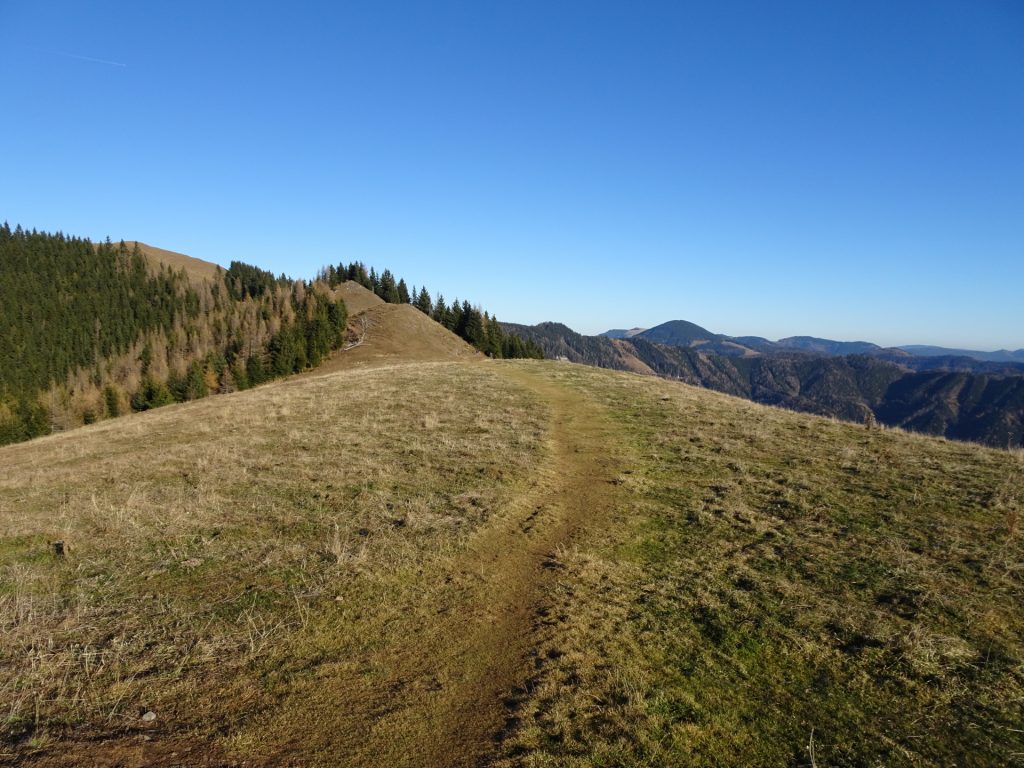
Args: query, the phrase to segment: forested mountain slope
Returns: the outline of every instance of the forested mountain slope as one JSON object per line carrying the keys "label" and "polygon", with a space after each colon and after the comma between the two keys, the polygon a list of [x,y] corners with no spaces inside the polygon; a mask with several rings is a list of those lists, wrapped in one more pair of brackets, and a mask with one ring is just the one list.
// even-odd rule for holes
{"label": "forested mountain slope", "polygon": [[348,303],[378,325],[376,338],[354,356],[381,355],[381,330],[416,359],[425,359],[415,347],[472,354],[471,346],[491,357],[541,357],[541,348],[505,331],[493,316],[467,301],[446,302],[441,294],[432,299],[425,288],[409,290],[404,280],[355,262],[324,268],[316,281],[293,280],[235,260],[226,271],[215,264],[137,242],[94,244],[86,239],[11,228],[4,223],[0,237],[0,443],[15,442],[126,413],[241,389],[317,366],[346,342],[353,344],[363,338],[363,327],[347,329]]}
{"label": "forested mountain slope", "polygon": [[316,365],[343,341],[346,318],[345,303],[332,297],[326,286],[274,277],[271,273],[236,261],[209,280],[184,263],[176,270],[150,248],[148,257],[138,244],[94,244],[85,239],[4,227],[0,228],[0,414],[0,442],[12,442],[124,413],[247,387]]}

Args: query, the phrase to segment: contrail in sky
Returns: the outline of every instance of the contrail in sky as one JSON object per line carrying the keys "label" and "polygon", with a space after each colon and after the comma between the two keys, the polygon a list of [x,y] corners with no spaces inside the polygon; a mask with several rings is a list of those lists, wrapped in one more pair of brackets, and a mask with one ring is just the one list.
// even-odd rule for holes
{"label": "contrail in sky", "polygon": [[30,50],[48,54],[61,56],[74,59],[125,68],[128,64],[108,60],[91,57],[68,52],[38,48],[29,46]]}

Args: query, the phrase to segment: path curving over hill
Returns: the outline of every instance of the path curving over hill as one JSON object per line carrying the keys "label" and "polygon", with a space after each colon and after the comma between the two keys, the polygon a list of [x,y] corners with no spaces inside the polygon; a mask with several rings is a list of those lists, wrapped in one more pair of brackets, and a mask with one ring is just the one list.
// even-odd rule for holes
{"label": "path curving over hill", "polygon": [[[502,373],[539,397],[550,412],[547,464],[531,482],[533,487],[500,512],[441,571],[423,574],[424,582],[443,581],[445,588],[431,592],[430,604],[418,606],[414,617],[408,615],[407,643],[379,651],[384,676],[373,680],[345,675],[326,679],[309,697],[286,708],[288,715],[270,728],[296,735],[269,758],[268,765],[300,760],[305,764],[339,764],[357,766],[474,766],[486,763],[494,754],[506,730],[514,725],[516,707],[542,662],[538,650],[551,644],[557,623],[548,619],[552,609],[548,594],[564,571],[559,556],[592,526],[599,526],[619,504],[614,482],[623,458],[608,453],[613,427],[602,409],[576,391],[542,379],[525,369],[502,369]],[[301,723],[317,722],[316,729],[302,728]]]}
{"label": "path curving over hill", "polygon": [[[0,578],[18,578],[1,596],[0,688],[21,719],[8,718],[0,765],[194,766],[447,766],[808,764],[811,750],[822,765],[1012,764],[1024,748],[1020,735],[1022,596],[1022,456],[771,409],[684,385],[553,362],[403,363],[290,379],[240,393],[159,410],[0,450],[0,517],[5,529]],[[61,558],[48,554],[57,538],[69,545]]]}

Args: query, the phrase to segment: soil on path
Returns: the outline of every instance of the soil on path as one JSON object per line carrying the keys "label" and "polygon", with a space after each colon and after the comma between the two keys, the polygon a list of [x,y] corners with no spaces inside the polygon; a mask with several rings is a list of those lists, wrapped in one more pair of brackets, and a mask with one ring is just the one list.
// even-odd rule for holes
{"label": "soil on path", "polygon": [[575,542],[589,527],[601,525],[618,503],[615,482],[623,461],[608,450],[615,445],[614,426],[602,409],[575,390],[547,380],[521,367],[503,366],[500,370],[541,397],[551,412],[549,461],[533,492],[517,500],[471,541],[448,575],[432,610],[420,613],[437,617],[427,625],[411,627],[407,646],[385,649],[388,677],[371,683],[345,680],[328,681],[304,707],[310,725],[270,762],[309,761],[358,766],[484,766],[496,751],[506,730],[514,723],[514,711],[539,663],[538,648],[550,645],[558,625],[546,619],[550,608],[548,592],[563,574],[558,552]]}
{"label": "soil on path", "polygon": [[350,659],[338,659],[315,670],[316,682],[299,697],[286,697],[271,708],[259,754],[235,755],[220,745],[198,742],[183,734],[146,743],[133,738],[67,743],[61,752],[35,761],[35,765],[150,766],[437,766],[456,768],[487,765],[496,755],[503,739],[515,724],[515,713],[543,662],[540,651],[557,645],[558,622],[550,620],[553,587],[567,576],[558,555],[608,520],[621,501],[615,481],[625,464],[613,422],[601,406],[529,365],[494,364],[497,370],[540,397],[551,413],[546,466],[522,488],[528,489],[489,521],[452,560],[422,577],[431,582],[423,593],[428,604],[413,606],[402,619],[405,641],[381,647],[370,660],[378,675],[355,674]]}

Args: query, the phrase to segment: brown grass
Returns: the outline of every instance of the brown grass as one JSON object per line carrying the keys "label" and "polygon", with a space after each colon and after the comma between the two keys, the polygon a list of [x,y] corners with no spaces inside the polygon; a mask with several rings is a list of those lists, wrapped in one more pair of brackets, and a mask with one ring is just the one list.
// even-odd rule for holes
{"label": "brown grass", "polygon": [[[412,306],[405,304],[388,304],[357,284],[345,283],[353,289],[368,294],[377,301],[349,318],[349,334],[353,341],[362,339],[362,343],[350,349],[336,352],[332,358],[311,374],[316,375],[355,368],[374,367],[391,363],[483,359],[483,355],[462,339]],[[353,306],[361,306],[361,301],[353,300]]]}
{"label": "brown grass", "polygon": [[176,252],[170,251],[136,241],[129,241],[125,243],[131,248],[137,245],[142,253],[152,262],[158,264],[165,264],[175,270],[183,270],[195,281],[207,280],[213,282],[219,282],[224,269],[218,265]]}
{"label": "brown grass", "polygon": [[[370,367],[409,339],[388,323],[379,358],[348,357],[345,369],[163,409],[0,450],[0,697],[5,718],[0,762],[45,765],[221,765],[477,765],[494,758],[500,766],[803,765],[1011,765],[1024,755],[1019,713],[1024,696],[1024,552],[1018,519],[1024,493],[1024,455],[796,414],[653,378],[547,362],[428,362]],[[51,542],[67,542],[67,557],[55,557]]]}
{"label": "brown grass", "polygon": [[[248,718],[273,707],[275,698],[322,653],[343,659],[404,637],[400,617],[424,590],[416,575],[459,552],[538,462],[543,412],[526,394],[491,373],[476,368],[418,365],[295,380],[126,418],[0,450],[0,531],[0,695],[11,759],[52,754],[95,755],[88,740],[100,735],[133,744],[145,736],[207,744],[226,731],[256,754],[271,748],[239,733]],[[66,541],[68,557],[54,558],[49,542]],[[150,709],[158,715],[153,725],[139,720]]]}
{"label": "brown grass", "polygon": [[385,304],[384,300],[360,284],[353,281],[346,281],[337,286],[333,291],[335,298],[340,298],[345,302],[350,318],[372,308],[380,306]]}

